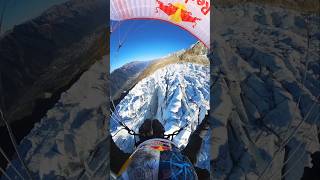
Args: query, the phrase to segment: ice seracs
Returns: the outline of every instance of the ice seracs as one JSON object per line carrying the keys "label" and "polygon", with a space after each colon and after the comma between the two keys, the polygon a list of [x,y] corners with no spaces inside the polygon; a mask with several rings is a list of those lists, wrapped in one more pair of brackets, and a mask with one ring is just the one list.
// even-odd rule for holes
{"label": "ice seracs", "polygon": [[165,128],[165,133],[169,134],[185,126],[187,127],[172,139],[180,148],[186,147],[190,135],[203,120],[209,109],[209,99],[210,95],[209,86],[209,66],[192,63],[177,63],[175,64],[170,64],[162,68],[157,70],[152,74],[139,82],[135,86],[116,107],[116,111],[112,115],[110,125],[110,129],[113,139],[120,149],[128,153],[133,151],[135,142],[134,137],[127,132],[118,122],[119,120],[136,132],[138,132],[140,126],[144,121],[146,119],[157,119],[162,123]]}

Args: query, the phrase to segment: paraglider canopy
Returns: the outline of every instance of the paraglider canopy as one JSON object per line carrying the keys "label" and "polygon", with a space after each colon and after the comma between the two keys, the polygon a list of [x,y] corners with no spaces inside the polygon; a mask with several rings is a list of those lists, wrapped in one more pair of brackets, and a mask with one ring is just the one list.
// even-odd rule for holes
{"label": "paraglider canopy", "polygon": [[139,0],[111,0],[110,17],[112,21],[119,21],[131,19],[154,19],[166,21],[174,24],[188,31],[200,40],[204,44],[209,48],[210,38],[210,0]]}

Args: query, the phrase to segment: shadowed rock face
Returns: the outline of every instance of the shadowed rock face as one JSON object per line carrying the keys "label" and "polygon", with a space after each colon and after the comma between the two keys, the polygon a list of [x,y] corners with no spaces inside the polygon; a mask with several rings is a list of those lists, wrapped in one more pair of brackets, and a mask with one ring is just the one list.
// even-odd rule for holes
{"label": "shadowed rock face", "polygon": [[112,99],[117,99],[119,95],[130,88],[131,88],[133,81],[131,84],[131,81],[139,75],[150,63],[151,62],[143,61],[135,61],[127,64],[113,71],[110,76],[110,91]]}
{"label": "shadowed rock face", "polygon": [[107,39],[106,34],[105,25],[107,21],[108,6],[108,2],[104,0],[96,0],[92,1],[86,0],[73,0],[66,3],[52,7],[36,18],[16,26],[10,31],[0,38],[0,104],[10,122],[20,119],[31,114],[36,104],[36,101],[40,99],[49,98],[60,89],[65,87],[93,64],[98,57],[104,54],[106,50],[105,45]]}

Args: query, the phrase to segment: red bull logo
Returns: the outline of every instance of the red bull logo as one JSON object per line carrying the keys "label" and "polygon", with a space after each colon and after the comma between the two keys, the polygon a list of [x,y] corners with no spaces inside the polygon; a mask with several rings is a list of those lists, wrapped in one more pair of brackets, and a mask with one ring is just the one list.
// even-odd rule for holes
{"label": "red bull logo", "polygon": [[172,149],[171,148],[167,146],[162,145],[158,145],[156,146],[150,146],[153,150],[160,151],[160,152],[164,151],[168,151]]}
{"label": "red bull logo", "polygon": [[[158,2],[158,6],[156,9],[157,14],[159,11],[159,9],[169,16],[171,21],[176,22],[174,23],[187,22],[193,23],[193,27],[195,27],[197,25],[197,21],[200,21],[201,19],[192,15],[193,14],[189,11],[187,11],[187,9],[185,5],[180,3],[176,3],[172,4],[172,3],[165,4],[159,0],[156,0],[157,4]],[[208,13],[210,11],[202,11],[202,8],[201,11],[204,15]],[[186,3],[189,1],[187,0],[184,2]],[[203,3],[198,3],[198,5],[202,4]],[[210,10],[210,5],[209,8]]]}

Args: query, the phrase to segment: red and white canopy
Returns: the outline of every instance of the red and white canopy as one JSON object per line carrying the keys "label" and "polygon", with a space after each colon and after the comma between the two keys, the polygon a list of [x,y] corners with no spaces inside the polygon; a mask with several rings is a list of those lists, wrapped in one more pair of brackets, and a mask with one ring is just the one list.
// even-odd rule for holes
{"label": "red and white canopy", "polygon": [[208,47],[210,42],[210,0],[111,0],[110,16],[111,20],[118,21],[133,19],[157,19],[167,21],[179,26],[193,34],[197,38]]}

